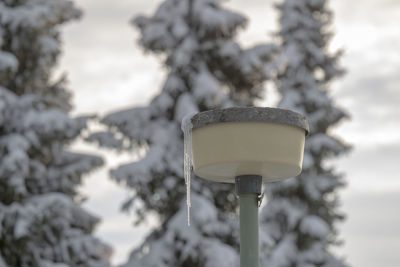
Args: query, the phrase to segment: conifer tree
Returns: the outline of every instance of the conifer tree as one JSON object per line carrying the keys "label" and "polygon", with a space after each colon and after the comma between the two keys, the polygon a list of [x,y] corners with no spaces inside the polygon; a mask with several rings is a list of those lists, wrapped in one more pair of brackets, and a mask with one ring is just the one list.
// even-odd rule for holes
{"label": "conifer tree", "polygon": [[281,182],[266,185],[266,190],[268,197],[268,202],[262,212],[261,221],[263,235],[269,237],[269,243],[265,243],[262,249],[269,253],[262,253],[263,257],[262,266],[278,267],[311,266],[337,267],[346,265],[342,260],[335,257],[329,250],[329,245],[337,243],[337,232],[335,223],[343,219],[343,215],[338,209],[338,201],[337,190],[345,185],[343,179],[327,161],[348,151],[349,147],[338,138],[332,135],[330,129],[347,116],[343,110],[335,106],[333,101],[328,92],[330,82],[343,74],[343,69],[337,65],[341,52],[332,53],[328,51],[328,46],[332,33],[328,30],[332,19],[332,12],[327,9],[327,0],[285,0],[276,7],[280,13],[280,28],[278,35],[282,42],[282,49],[287,59],[287,66],[284,72],[277,78],[276,85],[282,97],[278,107],[294,110],[301,113],[309,119],[310,131],[306,143],[302,173],[297,177]]}
{"label": "conifer tree", "polygon": [[253,105],[256,99],[263,97],[263,82],[270,77],[277,62],[273,59],[276,49],[274,45],[258,45],[248,49],[242,49],[234,39],[237,30],[245,26],[246,18],[239,14],[223,8],[219,0],[165,0],[158,8],[154,15],[148,17],[140,16],[134,19],[133,23],[141,32],[140,44],[147,51],[162,55],[168,75],[162,89],[147,106],[136,107],[107,115],[101,122],[109,126],[110,131],[94,133],[89,139],[105,146],[138,150],[144,152],[144,156],[138,161],[123,165],[111,171],[112,178],[132,189],[132,197],[125,203],[124,208],[133,210],[139,223],[144,221],[149,213],[156,214],[161,226],[150,234],[141,246],[133,252],[126,266],[220,266],[235,266],[237,262],[237,222],[230,219],[236,214],[237,203],[233,185],[210,183],[198,178],[192,180],[192,205],[191,226],[187,227],[186,212],[185,185],[183,175],[183,134],[181,130],[181,119],[189,113],[236,105]]}
{"label": "conifer tree", "polygon": [[80,133],[85,127],[87,117],[70,118],[68,114],[70,107],[70,95],[65,86],[64,78],[52,81],[52,72],[60,53],[59,26],[80,16],[80,11],[73,6],[72,2],[65,0],[2,0],[0,4],[0,267],[93,267],[108,266],[109,248],[90,234],[99,220],[79,206],[81,197],[76,187],[81,183],[83,174],[102,164],[102,159],[96,156],[70,152],[67,147]]}

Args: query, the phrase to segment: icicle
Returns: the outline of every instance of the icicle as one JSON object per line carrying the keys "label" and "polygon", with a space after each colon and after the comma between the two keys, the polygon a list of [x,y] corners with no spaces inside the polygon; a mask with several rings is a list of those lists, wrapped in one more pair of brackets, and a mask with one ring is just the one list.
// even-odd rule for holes
{"label": "icicle", "polygon": [[193,126],[191,122],[191,119],[195,113],[192,113],[188,114],[182,119],[181,128],[184,133],[184,173],[186,189],[187,217],[188,226],[190,226],[190,210],[191,206],[190,189],[191,176],[192,158],[192,128]]}

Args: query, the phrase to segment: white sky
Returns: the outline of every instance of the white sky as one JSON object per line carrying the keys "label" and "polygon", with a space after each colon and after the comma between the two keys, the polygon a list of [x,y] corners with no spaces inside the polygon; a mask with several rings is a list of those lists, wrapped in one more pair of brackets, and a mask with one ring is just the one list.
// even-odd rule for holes
{"label": "white sky", "polygon": [[[334,163],[347,177],[348,187],[341,192],[343,208],[349,218],[339,228],[346,245],[335,250],[340,255],[345,256],[351,265],[367,267],[381,266],[388,267],[398,267],[400,260],[400,163],[400,26],[400,0],[364,0],[356,1],[332,0],[335,16],[333,47],[345,48],[345,53],[342,62],[348,71],[346,77],[334,83],[332,92],[338,104],[347,109],[353,120],[345,122],[334,132],[355,146],[351,154]],[[145,105],[160,88],[166,73],[161,67],[161,60],[153,55],[144,53],[136,43],[139,34],[127,23],[134,15],[153,12],[160,0],[147,1],[133,0],[80,0],[79,5],[85,13],[81,21],[68,25],[63,32],[64,54],[60,63],[60,71],[67,71],[70,82],[70,87],[74,94],[75,114],[96,112],[102,114],[134,105]],[[89,197],[85,206],[103,219],[96,234],[115,247],[114,263],[125,263],[129,251],[142,240],[148,227],[132,228],[130,217],[119,212],[119,204],[130,193],[107,179],[107,171],[103,168],[88,177],[81,191]],[[226,6],[240,11],[250,18],[249,28],[238,37],[244,45],[267,41],[269,33],[276,29],[276,14],[272,8],[274,1],[256,0],[235,0],[226,2]],[[129,160],[133,157],[127,154],[121,155],[105,152],[78,142],[74,148],[106,155],[110,167]]]}

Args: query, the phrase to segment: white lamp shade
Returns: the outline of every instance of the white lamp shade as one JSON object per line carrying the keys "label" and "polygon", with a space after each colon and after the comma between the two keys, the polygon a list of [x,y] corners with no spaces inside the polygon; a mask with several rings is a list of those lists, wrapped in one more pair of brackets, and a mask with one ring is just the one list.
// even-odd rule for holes
{"label": "white lamp shade", "polygon": [[[239,117],[231,116],[223,116],[222,121],[220,115],[218,121],[214,117],[203,125],[198,123],[199,127],[194,127],[192,131],[192,149],[194,174],[202,178],[218,182],[235,183],[234,177],[241,175],[261,175],[264,182],[278,181],[298,175],[301,171],[305,139],[308,129],[308,124],[297,123],[288,123],[294,121],[285,119],[283,115],[294,114],[302,119],[299,114],[279,109],[255,108],[232,108],[221,111],[229,112],[241,110]],[[253,113],[261,109],[265,111],[254,116],[245,116],[245,112]],[[270,116],[278,114],[282,116]],[[266,113],[270,117],[265,117]]]}

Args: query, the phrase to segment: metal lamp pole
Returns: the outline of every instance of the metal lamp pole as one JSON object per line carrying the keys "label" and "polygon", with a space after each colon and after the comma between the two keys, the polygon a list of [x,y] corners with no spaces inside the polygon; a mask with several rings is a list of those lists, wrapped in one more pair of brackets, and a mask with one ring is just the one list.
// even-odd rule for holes
{"label": "metal lamp pole", "polygon": [[259,196],[261,193],[262,177],[257,175],[243,175],[235,177],[236,192],[239,197],[240,205],[240,267],[259,267],[259,239],[258,204]]}

